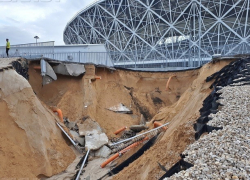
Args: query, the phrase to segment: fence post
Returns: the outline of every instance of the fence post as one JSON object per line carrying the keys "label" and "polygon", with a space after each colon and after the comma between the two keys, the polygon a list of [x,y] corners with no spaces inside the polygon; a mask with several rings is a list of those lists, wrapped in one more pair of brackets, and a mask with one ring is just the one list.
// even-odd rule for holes
{"label": "fence post", "polygon": [[79,52],[79,64],[80,62],[80,50]]}

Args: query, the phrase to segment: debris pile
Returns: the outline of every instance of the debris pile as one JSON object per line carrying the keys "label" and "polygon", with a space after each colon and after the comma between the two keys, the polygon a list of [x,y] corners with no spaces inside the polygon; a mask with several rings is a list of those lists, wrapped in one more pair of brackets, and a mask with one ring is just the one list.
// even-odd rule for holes
{"label": "debris pile", "polygon": [[109,141],[108,138],[101,128],[97,122],[88,117],[81,119],[79,123],[74,122],[70,122],[68,118],[64,118],[64,123],[69,130],[70,135],[72,136],[74,141],[82,151],[86,150],[86,151],[90,149],[94,151],[98,150],[98,152],[94,154],[96,155],[94,156],[105,156],[101,153],[104,151],[111,151],[112,150],[107,150],[108,147],[105,148],[105,150],[103,149],[104,145],[107,145]]}

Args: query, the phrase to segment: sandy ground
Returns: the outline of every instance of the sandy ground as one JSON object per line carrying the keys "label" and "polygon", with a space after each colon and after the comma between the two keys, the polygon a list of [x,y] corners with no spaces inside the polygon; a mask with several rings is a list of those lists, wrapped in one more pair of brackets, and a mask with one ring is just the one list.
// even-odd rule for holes
{"label": "sandy ground", "polygon": [[[230,62],[228,61],[220,61],[215,64],[209,63],[200,69],[180,72],[157,73],[141,72],[137,72],[121,70],[112,71],[104,68],[99,68],[93,69],[94,75],[101,76],[101,80],[91,80],[91,73],[77,78],[64,76],[58,76],[58,80],[48,85],[41,87],[41,81],[40,72],[32,68],[33,64],[31,64],[29,72],[30,76],[30,84],[39,98],[49,106],[58,106],[71,121],[78,121],[84,117],[89,116],[100,124],[110,139],[116,136],[112,133],[121,127],[139,124],[142,113],[148,121],[152,121],[156,120],[162,123],[170,122],[169,128],[160,140],[142,156],[132,163],[112,179],[146,179],[151,180],[160,178],[164,173],[159,167],[158,162],[165,166],[168,169],[179,160],[179,156],[187,146],[194,141],[194,137],[193,124],[199,116],[199,110],[202,106],[203,100],[208,96],[211,91],[209,88],[211,82],[206,84],[205,79],[213,73],[218,71]],[[133,115],[115,113],[106,109],[120,103],[122,103],[133,110]],[[168,91],[166,91],[166,83],[171,76],[176,76],[171,79]],[[117,161],[120,162],[130,156],[128,154]],[[97,162],[94,166],[99,166]]]}
{"label": "sandy ground", "polygon": [[0,178],[37,178],[48,177],[58,173],[66,169],[67,166],[73,161],[75,157],[74,153],[68,145],[62,135],[55,123],[58,118],[42,103],[41,103],[34,93],[28,81],[18,74],[13,70],[6,70],[0,73],[0,151]]}
{"label": "sandy ground", "polygon": [[[172,91],[167,92],[165,91],[168,78],[175,73],[154,73],[136,72],[120,70],[113,71],[103,68],[98,68],[94,71],[97,76],[101,76],[102,80],[91,81],[86,75],[78,78],[58,75],[58,80],[53,82],[50,84],[43,87],[41,86],[42,80],[39,71],[33,69],[32,63],[29,70],[30,77],[29,81],[33,89],[39,98],[49,106],[56,106],[62,110],[64,115],[70,119],[70,121],[77,121],[89,115],[94,120],[98,122],[110,138],[114,136],[113,132],[121,127],[139,124],[141,115],[142,113],[149,122],[155,114],[163,107],[174,104],[186,90],[197,76],[199,71],[193,71],[179,72],[176,78],[173,78],[170,87]],[[133,115],[115,113],[106,109],[119,104],[117,103],[122,103],[133,111]]]}
{"label": "sandy ground", "polygon": [[218,71],[230,62],[228,61],[221,61],[215,64],[208,63],[198,71],[198,75],[194,81],[190,83],[190,87],[183,93],[178,101],[172,105],[163,108],[156,114],[152,120],[161,120],[160,123],[165,123],[170,122],[169,128],[161,139],[152,147],[147,151],[138,159],[132,163],[117,175],[113,177],[114,180],[123,179],[138,179],[149,180],[158,179],[165,173],[160,168],[157,162],[161,163],[163,165],[168,169],[174,165],[180,158],[180,155],[185,149],[189,144],[195,141],[194,134],[193,125],[199,116],[199,110],[202,106],[203,100],[212,92],[209,88],[211,82],[206,84],[205,79],[213,73]]}

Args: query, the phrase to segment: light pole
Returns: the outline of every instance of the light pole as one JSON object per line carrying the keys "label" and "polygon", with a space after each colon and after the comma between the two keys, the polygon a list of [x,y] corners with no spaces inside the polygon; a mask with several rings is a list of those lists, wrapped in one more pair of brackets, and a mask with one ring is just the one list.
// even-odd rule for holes
{"label": "light pole", "polygon": [[33,37],[36,39],[36,45],[37,43],[37,39],[39,39],[39,37],[37,36]]}

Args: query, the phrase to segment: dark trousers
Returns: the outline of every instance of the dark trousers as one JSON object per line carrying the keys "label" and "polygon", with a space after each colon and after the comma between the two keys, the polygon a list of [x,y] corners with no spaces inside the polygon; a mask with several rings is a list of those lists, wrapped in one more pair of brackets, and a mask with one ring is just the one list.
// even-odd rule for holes
{"label": "dark trousers", "polygon": [[8,53],[10,48],[6,48],[6,53],[8,58],[9,56],[9,54]]}

